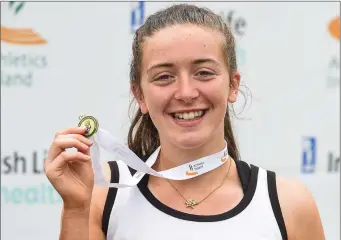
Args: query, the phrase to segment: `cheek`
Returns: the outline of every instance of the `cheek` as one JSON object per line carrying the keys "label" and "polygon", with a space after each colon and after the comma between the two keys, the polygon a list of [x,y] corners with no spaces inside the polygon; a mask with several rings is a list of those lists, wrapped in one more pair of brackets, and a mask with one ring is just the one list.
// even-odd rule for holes
{"label": "cheek", "polygon": [[228,92],[229,90],[227,85],[219,82],[217,82],[215,83],[209,84],[205,86],[203,86],[202,91],[203,94],[208,98],[210,102],[216,106],[227,106],[228,96]]}
{"label": "cheek", "polygon": [[167,103],[167,93],[161,89],[161,88],[153,86],[150,86],[150,87],[146,89],[145,100],[148,109],[152,115],[155,111],[156,112],[164,111],[164,109]]}

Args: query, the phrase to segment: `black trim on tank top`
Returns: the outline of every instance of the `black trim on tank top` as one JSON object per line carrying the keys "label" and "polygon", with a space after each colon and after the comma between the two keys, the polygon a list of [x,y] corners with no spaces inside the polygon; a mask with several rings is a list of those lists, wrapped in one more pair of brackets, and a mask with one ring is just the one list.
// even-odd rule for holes
{"label": "black trim on tank top", "polygon": [[[128,168],[132,176],[138,171],[134,169],[127,165]],[[141,159],[144,163],[145,162],[148,160],[148,157],[144,156],[145,157],[141,157]]]}
{"label": "black trim on tank top", "polygon": [[143,177],[141,181],[139,182],[138,187],[144,196],[154,207],[167,214],[176,218],[190,221],[201,222],[212,222],[225,220],[233,217],[237,215],[243,211],[250,203],[254,195],[256,189],[258,177],[259,168],[251,164],[251,171],[250,180],[246,191],[243,197],[239,203],[235,207],[228,211],[221,214],[213,215],[207,216],[209,215],[196,215],[182,212],[169,207],[158,200],[151,192],[148,187],[148,181],[149,175],[147,174]]}
{"label": "black trim on tank top", "polygon": [[[105,204],[103,211],[102,224],[102,230],[105,235],[106,237],[107,235],[107,233],[109,221],[112,209],[116,198],[118,188],[109,188]],[[119,173],[118,165],[116,161],[110,161],[109,163],[108,161],[111,171],[111,178],[110,182],[113,183],[118,183],[120,178]]]}
{"label": "black trim on tank top", "polygon": [[285,224],[280,205],[278,197],[276,181],[276,176],[275,172],[269,171],[267,171],[267,175],[268,191],[271,204],[276,220],[282,236],[283,240],[288,240],[288,237],[286,228]]}
{"label": "black trim on tank top", "polygon": [[[239,178],[240,179],[243,191],[244,195],[246,191],[247,190],[250,179],[251,169],[249,165],[245,162],[240,160],[237,160],[235,161]],[[134,169],[129,166],[127,166],[132,176],[138,171]]]}
{"label": "black trim on tank top", "polygon": [[128,168],[132,176],[138,171],[134,169],[127,165]]}
{"label": "black trim on tank top", "polygon": [[[235,160],[237,170],[240,181],[242,186],[243,191],[244,195],[246,191],[247,190],[250,179],[251,169],[249,165],[245,162],[240,160]],[[132,176],[138,171],[134,169],[127,165],[128,168]]]}
{"label": "black trim on tank top", "polygon": [[251,169],[249,165],[245,162],[240,160],[236,160],[238,161],[235,161],[238,174],[242,187],[244,194],[246,193],[250,180]]}

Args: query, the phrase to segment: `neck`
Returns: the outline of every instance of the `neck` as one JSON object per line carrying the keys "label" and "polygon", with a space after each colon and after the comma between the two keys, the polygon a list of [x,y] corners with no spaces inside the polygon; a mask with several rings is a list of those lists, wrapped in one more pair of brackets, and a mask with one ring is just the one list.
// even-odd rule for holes
{"label": "neck", "polygon": [[219,141],[211,141],[200,146],[196,148],[188,149],[182,149],[177,147],[170,143],[166,143],[162,145],[160,153],[157,164],[158,171],[163,171],[192,161],[210,155],[214,154],[223,150],[226,144],[224,138]]}
{"label": "neck", "polygon": [[[217,141],[210,141],[204,144],[199,147],[191,149],[182,149],[175,146],[169,143],[162,143],[160,154],[157,161],[153,167],[157,171],[162,171],[184,164],[203,157],[217,153],[223,150],[226,144],[224,136]],[[183,189],[197,187],[201,188],[206,188],[210,189],[214,186],[218,186],[226,174],[230,163],[227,163],[222,166],[211,171],[196,177],[182,181],[173,181],[176,185],[182,191]],[[150,179],[153,179],[152,175]],[[157,179],[163,181],[163,180]]]}
{"label": "neck", "polygon": [[[224,136],[223,124],[222,126],[210,140],[203,144],[195,148],[188,149],[180,148],[168,141],[161,137],[160,136],[161,148],[158,159],[153,167],[157,171],[162,171],[173,168],[203,157],[217,153],[223,150],[226,144]],[[216,181],[220,181],[222,177],[226,172],[228,164],[224,164],[223,166],[201,175],[184,181],[177,181],[177,185],[178,184],[185,186],[202,186],[206,183],[214,184]]]}

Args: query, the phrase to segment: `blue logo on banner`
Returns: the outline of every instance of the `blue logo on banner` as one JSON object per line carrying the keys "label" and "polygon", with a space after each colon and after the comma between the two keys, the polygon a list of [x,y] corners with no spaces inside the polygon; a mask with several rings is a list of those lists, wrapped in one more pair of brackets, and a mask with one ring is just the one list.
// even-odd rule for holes
{"label": "blue logo on banner", "polygon": [[133,33],[144,23],[145,13],[145,3],[144,1],[140,1],[138,2],[132,3],[133,5],[131,11],[131,32]]}
{"label": "blue logo on banner", "polygon": [[316,137],[305,137],[303,138],[302,155],[302,159],[301,172],[304,173],[313,173],[315,172],[316,162],[316,143],[317,145]]}
{"label": "blue logo on banner", "polygon": [[236,48],[237,62],[238,66],[241,66],[246,64],[246,53],[245,49],[242,48],[238,46]]}

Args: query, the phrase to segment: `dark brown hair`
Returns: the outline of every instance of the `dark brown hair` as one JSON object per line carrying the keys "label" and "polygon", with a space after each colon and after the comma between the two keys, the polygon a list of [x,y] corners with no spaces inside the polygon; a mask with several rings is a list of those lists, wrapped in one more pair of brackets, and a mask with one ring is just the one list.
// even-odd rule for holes
{"label": "dark brown hair", "polygon": [[[198,7],[193,5],[183,4],[178,4],[157,12],[147,18],[145,22],[135,33],[132,48],[133,57],[132,58],[130,73],[130,80],[132,85],[138,92],[142,94],[140,87],[141,75],[142,46],[146,38],[151,36],[158,31],[169,26],[180,24],[192,24],[216,30],[223,34],[224,38],[224,50],[231,81],[233,74],[237,71],[237,66],[235,46],[235,41],[231,31],[220,16],[207,9]],[[133,118],[128,135],[128,147],[143,160],[146,160],[156,149],[160,144],[158,132],[151,119],[149,114],[143,114],[139,108]],[[228,146],[229,155],[235,160],[239,160],[240,158],[233,132],[230,119],[229,109],[227,109],[224,121],[224,133]]]}

